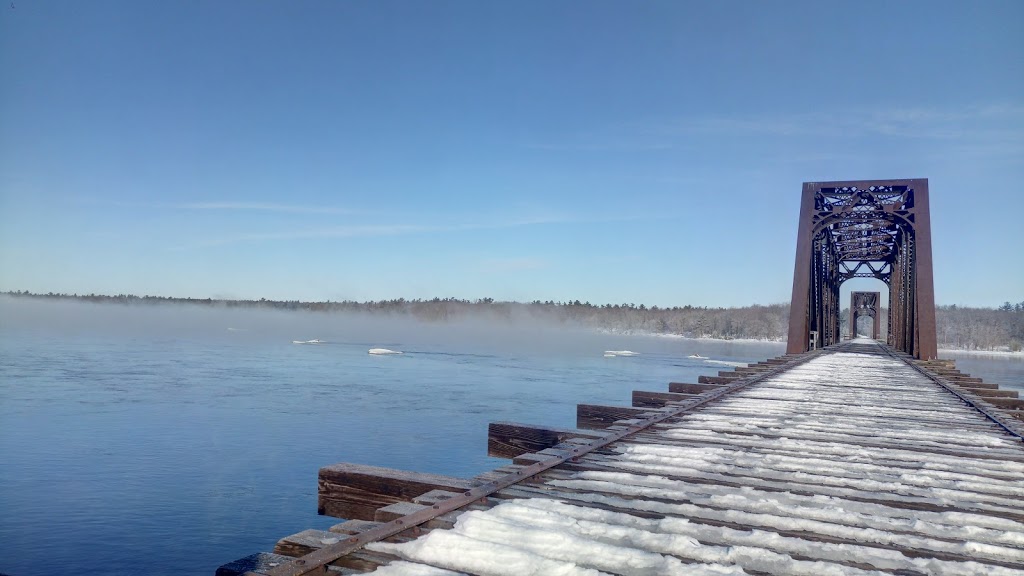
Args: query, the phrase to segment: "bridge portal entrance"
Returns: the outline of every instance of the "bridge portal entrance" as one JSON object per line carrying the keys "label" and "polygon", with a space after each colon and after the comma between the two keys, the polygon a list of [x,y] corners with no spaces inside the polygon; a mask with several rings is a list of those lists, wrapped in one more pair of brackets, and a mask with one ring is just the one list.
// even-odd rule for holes
{"label": "bridge portal entrance", "polygon": [[[934,359],[937,353],[928,185],[928,179],[804,182],[800,212],[787,353],[798,353],[840,342],[840,286],[851,278],[877,278],[889,287],[887,343],[920,359]],[[876,333],[880,319],[877,310],[874,317]],[[855,327],[853,309],[851,305],[851,325]]]}
{"label": "bridge portal entrance", "polygon": [[850,339],[857,338],[857,332],[858,320],[863,317],[871,317],[873,320],[871,339],[876,340],[880,339],[880,292],[855,291],[851,293],[850,316]]}

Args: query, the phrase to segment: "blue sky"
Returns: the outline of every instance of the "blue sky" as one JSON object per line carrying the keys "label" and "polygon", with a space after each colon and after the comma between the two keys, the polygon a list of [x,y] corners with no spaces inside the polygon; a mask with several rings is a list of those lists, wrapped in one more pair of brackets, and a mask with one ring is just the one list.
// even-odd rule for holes
{"label": "blue sky", "polygon": [[[722,306],[789,301],[799,195],[802,181],[926,177],[931,187],[937,301],[992,306],[1024,298],[1024,2],[298,2],[52,2],[18,0],[0,10],[0,290],[318,300],[445,297]],[[845,288],[874,289],[881,283],[866,282]]]}

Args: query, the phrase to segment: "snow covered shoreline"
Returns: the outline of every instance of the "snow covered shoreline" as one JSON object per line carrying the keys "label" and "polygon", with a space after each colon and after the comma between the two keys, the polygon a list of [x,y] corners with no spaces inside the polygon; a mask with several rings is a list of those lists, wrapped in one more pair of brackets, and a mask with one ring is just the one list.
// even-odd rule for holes
{"label": "snow covered shoreline", "polygon": [[994,350],[972,350],[962,349],[940,348],[938,351],[940,355],[948,354],[972,356],[995,357],[1024,360],[1024,351]]}
{"label": "snow covered shoreline", "polygon": [[[661,333],[631,330],[595,329],[596,333],[618,336],[629,336],[663,338],[681,340],[712,342],[735,343],[786,344],[784,339],[769,339],[735,338],[731,339],[707,337],[689,337],[681,334],[669,333]],[[939,354],[955,354],[973,356],[986,356],[1018,359],[1024,359],[1024,350],[1014,352],[1009,350],[985,350],[971,349],[939,348]]]}
{"label": "snow covered shoreline", "polygon": [[632,330],[618,330],[598,328],[593,331],[597,333],[616,336],[650,337],[683,340],[713,342],[738,343],[772,343],[785,344],[784,340],[742,338],[725,339],[727,338],[697,337],[689,337],[681,334],[669,333],[661,333]]}

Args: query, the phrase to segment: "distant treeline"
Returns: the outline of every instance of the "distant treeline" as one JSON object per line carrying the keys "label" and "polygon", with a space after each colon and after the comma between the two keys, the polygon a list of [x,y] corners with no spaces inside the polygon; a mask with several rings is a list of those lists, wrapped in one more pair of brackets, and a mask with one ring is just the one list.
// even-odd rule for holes
{"label": "distant treeline", "polygon": [[[611,332],[669,334],[697,338],[785,340],[788,332],[789,304],[756,305],[730,308],[713,308],[694,306],[659,307],[633,303],[596,305],[578,301],[535,301],[528,303],[497,301],[489,297],[473,301],[453,298],[416,299],[412,300],[400,299],[363,302],[349,301],[304,302],[298,301],[201,299],[121,294],[115,295],[35,294],[25,291],[5,292],[9,296],[42,299],[65,299],[101,303],[146,304],[166,303],[202,305],[226,308],[255,308],[325,312],[356,312],[374,314],[404,315],[431,322],[477,317],[533,319]],[[940,347],[963,349],[1001,349],[1020,350],[1024,341],[1024,301],[1014,304],[1008,302],[998,308],[939,306],[936,311]],[[848,331],[848,310],[844,309],[841,317],[843,335]],[[886,310],[882,309],[882,329],[884,334]]]}
{"label": "distant treeline", "polygon": [[951,305],[947,306],[938,306],[936,310],[938,342],[941,348],[970,349],[989,350],[1007,348],[1012,351],[1021,351],[1024,346],[1024,302],[1013,303],[1007,302],[997,308],[980,308]]}

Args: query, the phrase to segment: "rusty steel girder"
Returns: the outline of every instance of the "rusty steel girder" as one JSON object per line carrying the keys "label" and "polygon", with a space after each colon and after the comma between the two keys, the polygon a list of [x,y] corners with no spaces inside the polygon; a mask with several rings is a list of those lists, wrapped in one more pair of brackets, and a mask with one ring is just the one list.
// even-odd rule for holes
{"label": "rusty steel girder", "polygon": [[[927,179],[894,180],[818,182],[804,182],[800,214],[787,353],[797,353],[839,342],[839,290],[844,281],[857,277],[878,278],[889,286],[888,344],[921,359],[934,359],[937,354],[929,204]],[[875,310],[875,338],[879,337],[880,311]],[[855,331],[854,310],[851,305],[851,324]]]}

